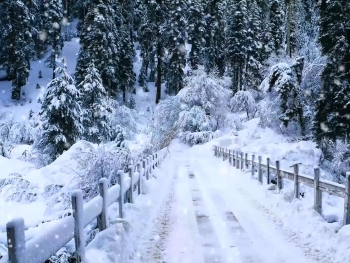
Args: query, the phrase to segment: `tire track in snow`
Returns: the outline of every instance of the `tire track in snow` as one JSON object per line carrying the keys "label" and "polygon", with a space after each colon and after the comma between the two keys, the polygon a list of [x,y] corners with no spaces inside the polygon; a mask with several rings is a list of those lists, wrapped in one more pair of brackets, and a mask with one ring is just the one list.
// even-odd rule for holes
{"label": "tire track in snow", "polygon": [[160,207],[156,218],[156,222],[147,238],[144,240],[143,244],[140,244],[142,251],[138,255],[138,262],[147,263],[167,263],[164,259],[166,247],[166,241],[168,237],[169,229],[171,222],[171,213],[174,196],[174,185],[177,178],[177,173],[175,172],[173,176],[171,184],[170,184],[168,193],[165,198]]}
{"label": "tire track in snow", "polygon": [[191,194],[194,207],[195,216],[197,223],[198,228],[202,243],[204,258],[204,262],[207,263],[220,262],[224,263],[225,262],[222,258],[221,248],[219,240],[216,234],[212,225],[211,216],[208,212],[203,201],[202,194],[198,186],[195,175],[194,173],[189,171],[189,177],[191,181],[190,185],[191,187]]}
{"label": "tire track in snow", "polygon": [[[287,263],[294,262],[293,258],[297,257],[300,262],[309,263],[314,261],[305,255],[301,249],[286,240],[285,236],[278,232],[270,220],[261,216],[261,210],[256,208],[249,199],[244,196],[236,189],[240,187],[235,186],[235,181],[230,179],[230,174],[231,170],[224,169],[218,173],[217,167],[218,161],[213,165],[211,160],[212,156],[203,156],[200,161],[194,159],[198,172],[202,175],[198,178],[201,188],[205,189],[207,197],[214,205],[217,210],[219,206],[221,211],[232,211],[240,222],[243,228],[249,237],[254,243],[255,251],[246,251],[249,253],[263,260],[259,262],[278,263]],[[244,257],[241,253],[241,259],[244,263]],[[243,248],[240,252],[244,252]],[[213,197],[216,202],[213,202]]]}

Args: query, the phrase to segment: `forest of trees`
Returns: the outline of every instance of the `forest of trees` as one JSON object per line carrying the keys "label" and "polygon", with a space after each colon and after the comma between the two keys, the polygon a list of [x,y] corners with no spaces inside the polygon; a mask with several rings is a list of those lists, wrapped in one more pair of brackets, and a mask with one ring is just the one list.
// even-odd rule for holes
{"label": "forest of trees", "polygon": [[[154,82],[156,89],[155,102],[159,105],[154,118],[154,128],[158,122],[164,127],[157,131],[157,138],[170,138],[169,130],[177,126],[183,132],[202,132],[203,137],[210,138],[207,132],[214,132],[229,121],[236,129],[239,125],[232,113],[243,110],[249,119],[260,116],[260,125],[272,128],[287,135],[293,135],[297,140],[312,139],[319,145],[328,161],[335,158],[331,152],[342,150],[341,161],[350,163],[350,143],[348,139],[350,132],[350,2],[346,0],[122,0],[0,0],[0,66],[7,71],[7,80],[12,81],[12,99],[21,100],[21,88],[27,84],[31,60],[40,59],[45,53],[50,52],[46,65],[52,68],[52,78],[42,102],[43,134],[36,144],[40,148],[51,153],[53,160],[79,138],[99,143],[113,138],[110,129],[113,122],[109,113],[118,111],[111,100],[120,97],[125,105],[129,105],[128,98],[134,94],[138,85],[148,92],[148,82]],[[75,35],[64,30],[67,24],[74,19],[78,19],[77,35],[81,41],[74,77],[65,72],[65,64],[56,62],[65,42]],[[138,76],[134,72],[133,63],[136,55],[136,50],[140,50],[141,68]],[[194,95],[194,90],[202,94],[211,92],[211,96],[200,100],[187,98]],[[162,111],[170,112],[175,115],[165,120]],[[226,117],[220,116],[218,108],[227,109]],[[169,95],[168,99],[161,98],[162,88]],[[63,96],[66,103],[56,103]],[[61,142],[53,148],[52,141]],[[187,106],[180,110],[180,104]],[[198,138],[192,134],[190,138]],[[164,123],[172,120],[171,124]]]}

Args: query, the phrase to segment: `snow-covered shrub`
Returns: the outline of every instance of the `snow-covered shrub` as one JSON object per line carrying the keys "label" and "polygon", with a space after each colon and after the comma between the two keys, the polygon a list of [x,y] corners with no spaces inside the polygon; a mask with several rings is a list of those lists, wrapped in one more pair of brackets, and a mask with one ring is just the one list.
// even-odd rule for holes
{"label": "snow-covered shrub", "polygon": [[243,91],[238,91],[230,101],[230,105],[231,111],[236,112],[245,112],[247,115],[248,120],[254,118],[257,110],[257,106],[255,101],[250,91],[242,90]]}
{"label": "snow-covered shrub", "polygon": [[117,143],[111,142],[95,147],[91,144],[85,141],[81,150],[74,153],[71,157],[76,159],[80,170],[86,171],[85,174],[80,175],[79,186],[78,188],[82,190],[84,195],[84,199],[89,200],[99,194],[98,187],[98,181],[102,178],[107,178],[111,181],[114,180],[118,170],[123,170],[127,173],[129,164],[131,164],[131,158],[130,151],[126,148],[117,147]]}
{"label": "snow-covered shrub", "polygon": [[10,174],[7,178],[0,180],[0,192],[2,196],[2,198],[6,201],[12,201],[25,203],[29,203],[34,201],[37,199],[39,190],[37,186],[31,183],[24,178],[22,178],[22,176],[18,174]]}
{"label": "snow-covered shrub", "polygon": [[239,131],[243,129],[243,125],[241,120],[239,116],[238,115],[233,113],[230,113],[226,115],[226,119],[225,122],[227,127],[233,132]]}
{"label": "snow-covered shrub", "polygon": [[180,113],[178,122],[177,122],[179,127],[182,132],[194,132],[211,131],[212,129],[210,125],[210,119],[203,108],[195,105],[190,108],[185,110]]}
{"label": "snow-covered shrub", "polygon": [[[186,86],[174,97],[170,97],[158,104],[153,115],[152,129],[152,138],[151,142],[156,150],[168,146],[171,141],[176,138],[179,132],[182,132],[181,138],[199,138],[198,140],[194,139],[188,139],[193,142],[198,141],[204,141],[208,138],[211,138],[210,133],[204,133],[215,131],[226,124],[226,114],[230,112],[229,107],[229,99],[232,92],[225,86],[229,86],[227,79],[220,78],[213,74],[207,74],[202,67],[192,72],[185,80]],[[200,133],[191,135],[189,133],[196,133]]]}
{"label": "snow-covered shrub", "polygon": [[64,263],[73,262],[75,261],[75,257],[74,252],[73,250],[68,250],[65,246],[55,253],[55,255],[51,256],[47,262],[52,263]]}
{"label": "snow-covered shrub", "polygon": [[209,131],[199,132],[192,132],[186,131],[188,132],[182,132],[179,134],[179,138],[183,143],[188,144],[192,146],[198,144],[200,144],[208,142],[213,139],[218,137],[220,135],[216,132]]}
{"label": "snow-covered shrub", "polygon": [[108,106],[107,110],[109,111],[108,118],[109,133],[109,137],[107,141],[112,141],[116,139],[121,128],[124,138],[130,140],[134,138],[137,131],[137,121],[138,119],[136,111],[127,107],[123,105],[120,106],[115,100],[109,99],[108,102]]}
{"label": "snow-covered shrub", "polygon": [[346,178],[346,173],[350,171],[350,148],[349,144],[347,144],[339,140],[338,139],[334,145],[333,144],[333,149],[332,153],[333,157],[332,161],[329,163],[330,165],[331,173],[332,171],[334,181],[338,182],[339,183],[344,183],[344,179]]}
{"label": "snow-covered shrub", "polygon": [[185,79],[185,87],[179,92],[177,96],[182,104],[185,104],[188,108],[184,110],[190,109],[194,106],[201,107],[205,112],[209,119],[210,123],[210,127],[212,131],[214,131],[224,126],[225,115],[229,112],[229,100],[232,93],[229,89],[224,86],[225,80],[219,78],[215,73],[208,74],[205,72],[204,67],[199,67],[199,69],[192,72],[190,76]]}
{"label": "snow-covered shrub", "polygon": [[151,143],[155,149],[153,150],[158,150],[168,146],[173,139],[177,136],[179,128],[177,124],[181,110],[181,105],[180,101],[177,96],[169,96],[167,99],[163,100],[159,103],[155,109],[153,116],[153,121],[151,127]]}
{"label": "snow-covered shrub", "polygon": [[20,144],[32,144],[34,140],[38,134],[38,128],[39,124],[38,120],[36,116],[32,116],[32,118],[26,121],[14,121],[14,119],[0,119],[0,155],[7,158],[11,158],[11,151],[15,145]]}

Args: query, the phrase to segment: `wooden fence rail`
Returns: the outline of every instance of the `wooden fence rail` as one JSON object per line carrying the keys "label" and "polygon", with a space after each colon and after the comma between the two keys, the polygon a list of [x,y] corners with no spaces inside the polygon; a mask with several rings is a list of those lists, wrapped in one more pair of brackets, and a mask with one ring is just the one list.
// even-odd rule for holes
{"label": "wooden fence rail", "polygon": [[290,180],[294,182],[294,198],[300,198],[300,182],[314,189],[314,208],[318,213],[322,214],[322,191],[339,197],[344,198],[344,211],[343,224],[345,225],[350,224],[350,173],[347,173],[345,186],[334,182],[320,179],[320,172],[319,168],[314,168],[314,176],[305,175],[299,174],[299,168],[298,164],[293,164],[293,172],[280,170],[280,162],[276,160],[276,165],[272,166],[268,157],[265,164],[262,163],[262,157],[258,155],[258,162],[255,161],[255,155],[252,155],[252,159],[248,159],[248,154],[246,153],[245,155],[241,152],[231,150],[218,146],[214,146],[214,155],[224,161],[228,159],[230,164],[238,169],[244,167],[247,169],[251,166],[251,175],[254,176],[256,170],[258,173],[258,181],[263,185],[263,173],[266,173],[266,180],[269,185],[271,182],[271,176],[273,173],[276,177],[276,183],[279,190],[283,188],[283,178]]}
{"label": "wooden fence rail", "polygon": [[166,156],[168,150],[164,149],[144,159],[129,167],[129,174],[126,176],[123,170],[117,172],[118,184],[117,184],[108,189],[108,178],[102,178],[99,182],[99,189],[100,195],[95,197],[87,203],[83,205],[83,195],[81,190],[77,190],[72,193],[72,208],[73,214],[59,220],[52,226],[45,230],[45,232],[38,235],[26,242],[24,220],[21,218],[12,219],[6,226],[7,231],[8,255],[0,259],[0,262],[13,263],[43,263],[74,238],[75,244],[75,255],[76,263],[85,263],[85,245],[84,228],[96,218],[99,230],[102,231],[108,227],[108,207],[115,202],[119,201],[119,217],[123,218],[124,202],[134,203],[134,191],[137,187],[137,195],[142,194],[141,183],[141,178],[144,177],[148,180],[154,169],[159,166]]}

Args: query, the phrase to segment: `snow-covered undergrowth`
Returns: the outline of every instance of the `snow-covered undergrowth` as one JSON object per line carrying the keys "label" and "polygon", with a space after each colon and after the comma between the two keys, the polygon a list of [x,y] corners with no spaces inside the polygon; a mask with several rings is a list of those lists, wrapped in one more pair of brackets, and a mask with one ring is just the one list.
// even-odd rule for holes
{"label": "snow-covered undergrowth", "polygon": [[134,204],[126,204],[124,208],[125,210],[125,218],[121,221],[119,217],[118,207],[114,205],[110,207],[109,214],[109,219],[110,227],[96,235],[96,236],[86,248],[86,256],[88,263],[104,263],[127,262],[135,257],[135,253],[140,241],[140,236],[145,233],[149,232],[149,228],[153,226],[156,220],[155,216],[162,201],[168,190],[168,185],[172,182],[173,173],[175,169],[175,165],[172,159],[167,158],[162,163],[159,170],[156,168],[152,177],[148,180],[143,180],[142,185],[144,194],[137,196]]}
{"label": "snow-covered undergrowth", "polygon": [[[252,179],[250,169],[238,173],[236,168],[230,166],[228,161],[224,162],[217,158],[212,165],[217,166],[218,177],[229,174],[229,178],[221,178],[231,186],[230,191],[237,191],[249,201],[253,202],[255,207],[264,213],[267,218],[274,221],[276,227],[286,235],[291,242],[295,242],[304,250],[305,254],[322,262],[350,262],[349,240],[350,236],[350,226],[342,226],[342,222],[344,203],[343,199],[323,193],[322,216],[314,210],[314,193],[312,188],[301,185],[301,190],[305,192],[304,198],[293,199],[293,182],[283,178],[284,188],[279,194],[274,190],[268,190],[268,186],[265,177],[263,187],[257,182],[257,178]],[[232,149],[263,156],[263,162],[268,155],[273,160],[281,160],[281,169],[290,170],[290,164],[301,163],[301,173],[312,175],[314,162],[313,150],[315,146],[312,142],[302,142],[288,143],[285,138],[276,134],[268,129],[263,129],[256,126],[257,120],[253,120],[244,124],[246,128],[238,133],[238,136],[226,135],[203,145],[194,146],[192,150],[192,156],[198,156],[205,151],[212,151],[212,145],[218,145]],[[323,172],[323,177],[327,177]]]}
{"label": "snow-covered undergrowth", "polygon": [[8,212],[0,214],[0,243],[6,243],[5,224],[14,217],[24,217],[26,228],[36,227],[45,222],[60,218],[71,211],[71,191],[78,189],[82,189],[85,200],[89,200],[98,194],[98,180],[103,177],[112,179],[118,170],[126,168],[128,163],[133,162],[141,156],[133,156],[125,149],[117,147],[114,142],[107,144],[98,146],[84,141],[79,141],[50,165],[37,169],[28,162],[16,159],[8,159],[0,156],[0,162],[5,165],[0,174],[0,206],[2,210]]}
{"label": "snow-covered undergrowth", "polygon": [[[310,141],[289,142],[287,137],[278,134],[268,128],[262,128],[258,126],[259,119],[253,119],[243,124],[243,129],[237,132],[236,135],[228,134],[212,141],[212,144],[227,148],[236,151],[241,151],[248,154],[248,158],[251,159],[253,153],[255,157],[256,162],[259,155],[262,157],[262,163],[266,163],[267,158],[270,157],[270,163],[274,166],[276,161],[279,160],[281,169],[287,171],[293,171],[292,165],[299,163],[299,173],[311,176],[314,176],[314,168],[319,165],[320,153],[316,148],[316,144]],[[343,212],[343,199],[323,192],[323,215],[328,221],[332,222],[336,221],[341,223]],[[304,194],[303,201],[312,204],[314,195],[313,189],[305,185],[301,184],[300,189]],[[285,192],[290,191],[291,195],[293,191],[293,185],[291,181],[284,179]],[[328,180],[332,180],[332,176],[321,169],[321,178]]]}

